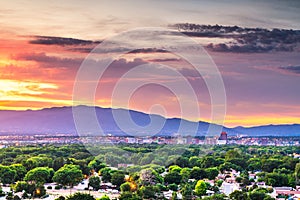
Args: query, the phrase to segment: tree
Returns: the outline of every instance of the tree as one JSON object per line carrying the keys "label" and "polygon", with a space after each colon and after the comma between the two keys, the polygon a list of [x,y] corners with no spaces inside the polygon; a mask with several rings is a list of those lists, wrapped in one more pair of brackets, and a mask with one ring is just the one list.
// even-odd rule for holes
{"label": "tree", "polygon": [[13,198],[13,200],[21,200],[21,198],[17,195],[16,194]]}
{"label": "tree", "polygon": [[191,168],[197,166],[199,167],[200,165],[200,158],[197,156],[193,156],[189,158],[189,165]]}
{"label": "tree", "polygon": [[295,188],[296,186],[296,179],[294,174],[289,174],[287,175],[288,179],[288,186]]}
{"label": "tree", "polygon": [[23,195],[27,196],[29,194],[32,196],[36,197],[40,197],[46,194],[46,190],[44,186],[43,185],[38,186],[34,183],[28,183],[24,181],[19,181],[15,184],[14,189],[14,191],[17,192],[21,192],[25,191],[25,193]]}
{"label": "tree", "polygon": [[183,169],[177,165],[171,165],[173,166],[169,166],[169,172],[173,172],[174,171],[179,172]]}
{"label": "tree", "polygon": [[229,159],[225,162],[228,162],[240,167],[243,169],[245,169],[249,166],[247,166],[247,162],[245,161],[248,161],[244,158],[232,158],[230,159]]}
{"label": "tree", "polygon": [[41,197],[45,195],[46,194],[46,190],[44,186],[43,185],[41,186],[37,186],[35,189],[31,194],[33,197]]}
{"label": "tree", "polygon": [[204,168],[214,167],[219,165],[215,158],[211,156],[206,156],[202,158],[200,162],[201,163],[201,167]]}
{"label": "tree", "polygon": [[11,168],[11,167],[0,165],[0,179],[3,184],[10,184],[14,182],[16,175],[16,171]]}
{"label": "tree", "polygon": [[103,196],[97,200],[110,200],[110,198],[106,195]]}
{"label": "tree", "polygon": [[158,187],[150,185],[148,186],[142,186],[139,191],[140,195],[142,198],[143,199],[158,199],[158,193],[160,192],[158,188]]}
{"label": "tree", "polygon": [[89,179],[89,181],[88,186],[93,188],[93,190],[99,190],[100,188],[100,184],[101,182],[99,177],[97,176],[91,176]]}
{"label": "tree", "polygon": [[88,161],[86,160],[78,160],[74,159],[72,164],[77,165],[78,165],[83,174],[88,175],[90,174],[90,170],[87,164]]}
{"label": "tree", "polygon": [[80,170],[78,166],[71,164],[66,164],[57,171],[55,173],[53,177],[53,181],[54,181],[65,186],[70,186],[71,188],[82,181],[83,177],[82,171]]}
{"label": "tree", "polygon": [[233,158],[240,158],[241,157],[241,153],[237,150],[236,149],[232,149],[232,150],[227,151],[225,155],[225,160],[228,161],[226,160],[231,160]]}
{"label": "tree", "polygon": [[28,183],[24,181],[19,181],[15,184],[14,188],[15,192],[20,192],[24,191],[29,194],[33,195],[37,188],[35,183]]}
{"label": "tree", "polygon": [[63,196],[59,196],[59,197],[54,200],[63,200],[67,199]]}
{"label": "tree", "polygon": [[102,181],[105,182],[110,182],[111,180],[111,169],[107,167],[104,168],[100,170],[100,174],[102,178]]}
{"label": "tree", "polygon": [[[159,188],[160,191],[168,191],[168,187],[163,184],[159,183],[155,185]],[[134,185],[133,184],[133,186],[134,186]]]}
{"label": "tree", "polygon": [[11,169],[16,171],[15,181],[18,181],[23,180],[23,179],[25,176],[27,172],[26,168],[21,164],[14,164],[10,165],[10,167]]}
{"label": "tree", "polygon": [[139,197],[136,193],[128,192],[122,192],[119,197],[119,200],[141,200],[143,199]]}
{"label": "tree", "polygon": [[106,164],[101,162],[102,161],[100,161],[96,159],[95,159],[91,161],[90,161],[88,165],[89,168],[95,170],[97,172],[98,172],[102,169],[106,167]]}
{"label": "tree", "polygon": [[249,198],[252,200],[265,200],[263,199],[267,196],[266,195],[264,192],[254,191],[253,193],[252,191],[249,195]]}
{"label": "tree", "polygon": [[190,178],[198,180],[202,179],[206,177],[206,173],[205,170],[198,167],[193,167],[190,173]]}
{"label": "tree", "polygon": [[220,179],[215,182],[216,186],[220,187],[222,185],[223,181],[224,180]]}
{"label": "tree", "polygon": [[117,167],[118,164],[120,163],[124,163],[124,161],[120,155],[116,155],[112,153],[107,153],[105,156],[105,163],[109,164],[110,166]]}
{"label": "tree", "polygon": [[193,196],[193,191],[192,186],[188,183],[187,183],[183,185],[181,190],[182,198],[184,200],[191,200]]}
{"label": "tree", "polygon": [[207,186],[205,182],[203,180],[199,180],[196,185],[195,187],[195,191],[196,195],[201,197],[201,196],[205,195],[207,190]]}
{"label": "tree", "polygon": [[285,174],[281,174],[273,172],[274,173],[267,173],[265,177],[266,184],[270,185],[274,187],[287,186],[289,181],[288,178],[289,177]]}
{"label": "tree", "polygon": [[250,158],[247,163],[248,167],[249,170],[254,171],[261,170],[262,164],[260,159],[258,158]]}
{"label": "tree", "polygon": [[76,152],[74,154],[70,155],[70,158],[75,158],[77,160],[82,160],[90,157],[92,155],[88,152],[84,151],[80,151]]}
{"label": "tree", "polygon": [[183,168],[186,167],[188,167],[189,163],[189,161],[187,157],[184,157],[183,156],[179,157],[176,161],[175,159],[175,164]]}
{"label": "tree", "polygon": [[230,199],[235,200],[248,200],[248,196],[246,192],[237,190],[236,190],[229,195]]}
{"label": "tree", "polygon": [[131,187],[129,182],[124,182],[126,183],[121,184],[120,188],[121,192],[130,192],[131,191]]}
{"label": "tree", "polygon": [[42,156],[36,156],[28,158],[24,163],[24,166],[28,169],[26,170],[30,170],[37,167],[51,167],[52,165],[52,158],[50,158],[44,155],[40,155]]}
{"label": "tree", "polygon": [[27,174],[25,176],[24,180],[28,182],[28,181],[32,181],[38,185],[39,186],[43,185],[49,178],[50,176],[50,168],[46,167],[37,167],[27,172]]}
{"label": "tree", "polygon": [[295,167],[295,175],[297,183],[299,183],[300,177],[300,163],[297,163]]}
{"label": "tree", "polygon": [[262,170],[266,172],[272,172],[274,169],[279,167],[283,162],[281,160],[272,158],[270,158],[266,160],[263,160],[262,165]]}
{"label": "tree", "polygon": [[201,198],[204,200],[222,200],[227,199],[225,197],[227,196],[223,194],[214,194],[214,195],[207,197]]}
{"label": "tree", "polygon": [[171,200],[178,200],[177,193],[178,192],[173,191],[172,194]]}
{"label": "tree", "polygon": [[6,200],[13,200],[13,193],[11,192],[9,192],[6,197]]}
{"label": "tree", "polygon": [[20,192],[24,190],[24,191],[27,190],[28,184],[28,183],[24,181],[20,181],[16,182],[16,183],[14,187],[14,191],[16,192]]}
{"label": "tree", "polygon": [[148,167],[153,169],[158,173],[160,174],[166,171],[164,166],[159,165],[155,164],[151,164],[146,167]]}
{"label": "tree", "polygon": [[170,184],[174,184],[173,183],[178,185],[179,184],[181,183],[182,177],[179,172],[175,171],[173,171],[169,172],[169,173],[165,175],[164,179],[166,183]]}
{"label": "tree", "polygon": [[57,157],[59,158],[55,158],[53,161],[53,162],[52,166],[55,171],[56,171],[62,167],[64,166],[65,162],[64,158],[62,157]]}
{"label": "tree", "polygon": [[174,183],[168,185],[169,190],[177,191],[178,189],[178,185]]}
{"label": "tree", "polygon": [[75,193],[75,194],[70,196],[65,199],[67,200],[96,200],[92,195],[83,193]]}
{"label": "tree", "polygon": [[273,198],[269,195],[265,195],[264,199],[262,200],[275,200],[275,198]]}
{"label": "tree", "polygon": [[238,170],[236,171],[241,171],[242,169],[241,167],[234,164],[230,162],[226,162],[224,163],[219,166],[219,170],[222,172],[227,171],[231,171],[231,169]]}
{"label": "tree", "polygon": [[190,176],[191,170],[190,168],[182,168],[182,171],[181,169],[180,174],[182,178],[182,182],[187,182]]}
{"label": "tree", "polygon": [[118,171],[116,172],[115,172],[112,174],[111,181],[112,184],[118,186],[116,187],[120,187],[121,184],[125,182],[125,176],[123,172],[122,171]]}
{"label": "tree", "polygon": [[213,180],[218,176],[219,172],[219,170],[215,167],[211,168],[208,168],[205,170],[206,176],[208,179]]}
{"label": "tree", "polygon": [[298,158],[288,157],[290,156],[286,156],[281,159],[283,162],[283,164],[279,167],[283,168],[283,167],[287,169],[289,169],[293,171],[295,169],[296,165],[299,161],[299,159]]}

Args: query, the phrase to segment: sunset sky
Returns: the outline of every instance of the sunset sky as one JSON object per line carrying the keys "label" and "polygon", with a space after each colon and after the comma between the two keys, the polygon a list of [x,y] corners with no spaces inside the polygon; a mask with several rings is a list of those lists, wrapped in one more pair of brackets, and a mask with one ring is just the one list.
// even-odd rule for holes
{"label": "sunset sky", "polygon": [[[204,47],[215,63],[221,74],[224,82],[227,99],[225,125],[230,127],[239,126],[252,126],[266,124],[287,124],[300,123],[300,2],[296,0],[283,1],[279,0],[247,1],[231,0],[227,1],[163,0],[133,0],[123,1],[119,0],[61,1],[41,1],[35,0],[22,1],[13,0],[9,1],[0,1],[0,110],[21,110],[73,105],[72,97],[74,81],[78,70],[83,60],[87,57],[89,52],[101,42],[128,30],[143,27],[158,27],[175,29],[174,25],[180,23],[186,23],[210,25],[235,26],[246,28],[260,28],[256,30],[245,31],[234,36],[224,37],[221,31],[214,35],[191,36],[191,38]],[[169,117],[181,117],[179,101],[189,105],[189,97],[183,95],[180,99],[167,89],[156,85],[146,85],[135,92],[131,97],[128,106],[117,102],[112,105],[111,99],[112,91],[119,78],[125,73],[136,66],[148,63],[157,63],[174,67],[187,76],[199,100],[198,104],[202,116],[185,116],[191,120],[199,120],[210,121],[211,113],[211,106],[210,97],[204,82],[205,77],[195,80],[195,75],[188,63],[168,52],[151,50],[138,51],[127,54],[114,61],[105,75],[100,81],[95,99],[96,105],[104,107],[124,107],[145,112],[149,112],[153,105],[160,104],[164,107],[164,112],[156,112]],[[158,79],[162,82],[167,82],[169,77],[163,74]],[[282,32],[270,32],[273,28],[286,29]],[[181,32],[189,32],[194,31],[188,28]],[[259,36],[253,40],[253,32]],[[150,71],[147,76],[151,77]]]}

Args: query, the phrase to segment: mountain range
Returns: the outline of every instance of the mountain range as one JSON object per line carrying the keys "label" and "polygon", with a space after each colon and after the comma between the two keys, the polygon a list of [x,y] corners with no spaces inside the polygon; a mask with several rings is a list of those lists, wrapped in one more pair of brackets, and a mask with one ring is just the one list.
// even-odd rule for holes
{"label": "mountain range", "polygon": [[[137,136],[155,135],[166,136],[171,136],[175,134],[198,136],[205,136],[210,126],[219,132],[213,133],[218,135],[220,131],[224,131],[231,135],[258,136],[300,136],[300,124],[278,125],[269,125],[250,127],[240,127],[230,128],[201,121],[197,122],[193,122],[178,118],[165,118],[161,116],[152,114],[148,114],[132,110],[106,108],[82,106],[75,107],[59,107],[47,108],[39,110],[14,111],[8,110],[0,110],[0,134],[48,134],[99,134],[99,129],[86,113],[90,113],[90,111],[95,111],[98,123],[102,129],[104,134],[108,134],[122,136],[130,135]],[[74,112],[79,114],[75,115],[75,119],[80,120],[79,126],[74,124]],[[139,127],[133,127],[128,120],[130,118]],[[148,126],[153,120],[155,126]],[[115,120],[115,115],[119,120]]]}

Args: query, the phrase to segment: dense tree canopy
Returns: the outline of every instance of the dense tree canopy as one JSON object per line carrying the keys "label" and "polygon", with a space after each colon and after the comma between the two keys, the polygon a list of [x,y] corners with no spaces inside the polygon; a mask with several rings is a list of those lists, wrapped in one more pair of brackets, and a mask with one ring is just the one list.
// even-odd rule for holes
{"label": "dense tree canopy", "polygon": [[[14,147],[0,149],[0,181],[4,184],[10,184],[16,182],[12,187],[17,191],[24,191],[29,194],[33,194],[37,188],[42,189],[41,184],[54,181],[62,185],[72,187],[82,181],[83,174],[90,178],[89,185],[97,190],[100,185],[100,178],[102,182],[110,182],[120,187],[121,192],[120,199],[140,199],[144,198],[161,199],[163,191],[173,190],[173,198],[177,198],[175,194],[180,193],[184,200],[195,198],[195,195],[203,196],[207,190],[217,193],[210,197],[203,197],[203,199],[222,199],[220,188],[225,179],[231,177],[233,170],[239,171],[240,175],[236,179],[242,190],[233,192],[230,196],[231,199],[270,199],[269,192],[257,190],[257,181],[262,181],[271,186],[289,186],[294,187],[300,183],[300,163],[298,158],[293,158],[293,153],[300,153],[300,148],[291,146],[284,147],[266,146],[267,147],[230,145],[220,146],[176,145],[168,146],[153,144],[120,144],[116,146],[104,146],[96,149],[100,154],[94,157],[81,145],[57,145]],[[131,164],[131,166],[117,169],[112,167],[124,164]],[[249,174],[256,172],[256,179],[250,179]],[[224,173],[224,180],[217,177],[218,173]],[[214,182],[214,186],[208,183],[207,179]],[[97,177],[96,172],[101,176]]]}
{"label": "dense tree canopy", "polygon": [[89,179],[89,181],[88,186],[93,188],[94,190],[98,190],[100,189],[100,185],[101,181],[99,176],[91,176]]}
{"label": "dense tree canopy", "polygon": [[125,176],[124,172],[120,171],[117,171],[113,173],[111,178],[111,182],[112,184],[117,186],[118,187],[125,182]]}
{"label": "dense tree canopy", "polygon": [[17,174],[16,175],[16,170],[13,169],[13,168],[6,166],[0,165],[0,179],[3,184],[8,184],[13,183],[15,179]]}
{"label": "dense tree canopy", "polygon": [[83,193],[75,193],[75,194],[70,196],[65,199],[67,200],[95,200],[95,199],[92,195]]}
{"label": "dense tree canopy", "polygon": [[78,166],[70,164],[66,164],[57,171],[55,173],[53,177],[53,181],[63,185],[67,185],[71,187],[72,187],[76,184],[80,183],[82,181],[83,177],[82,171],[80,170]]}
{"label": "dense tree canopy", "polygon": [[41,185],[45,183],[49,178],[53,169],[46,167],[37,167],[33,169],[29,171],[28,171],[24,179],[26,181],[32,181],[39,185]]}
{"label": "dense tree canopy", "polygon": [[195,191],[196,195],[200,196],[200,197],[206,194],[207,189],[207,185],[203,180],[199,180],[196,185],[195,187]]}

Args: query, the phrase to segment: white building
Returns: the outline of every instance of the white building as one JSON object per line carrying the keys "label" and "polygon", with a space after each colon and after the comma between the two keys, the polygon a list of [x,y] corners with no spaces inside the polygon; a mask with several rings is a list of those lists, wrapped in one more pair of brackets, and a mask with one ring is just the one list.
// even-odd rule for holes
{"label": "white building", "polygon": [[220,191],[224,193],[224,194],[228,196],[230,194],[236,190],[239,190],[239,184],[237,183],[231,183],[223,182],[220,188]]}
{"label": "white building", "polygon": [[217,140],[217,145],[226,145],[227,143],[227,141],[225,140]]}

